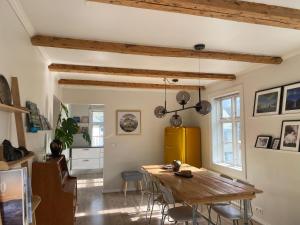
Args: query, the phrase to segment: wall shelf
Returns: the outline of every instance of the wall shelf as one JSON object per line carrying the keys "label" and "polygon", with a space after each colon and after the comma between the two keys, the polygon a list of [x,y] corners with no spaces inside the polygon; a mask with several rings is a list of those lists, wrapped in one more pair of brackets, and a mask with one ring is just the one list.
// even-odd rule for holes
{"label": "wall shelf", "polygon": [[19,107],[11,105],[1,104],[0,102],[0,111],[13,112],[28,113],[29,113],[29,109],[28,111],[27,109],[23,107]]}

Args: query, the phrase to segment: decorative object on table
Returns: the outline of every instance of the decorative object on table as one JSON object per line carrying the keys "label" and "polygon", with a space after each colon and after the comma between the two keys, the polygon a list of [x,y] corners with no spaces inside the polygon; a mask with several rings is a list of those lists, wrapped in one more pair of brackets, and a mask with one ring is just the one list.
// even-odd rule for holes
{"label": "decorative object on table", "polygon": [[12,100],[10,88],[6,79],[3,75],[0,74],[0,103],[8,105],[12,105]]}
{"label": "decorative object on table", "polygon": [[[74,119],[69,117],[69,112],[67,108],[64,104],[61,103],[61,107],[56,126],[54,140],[51,142],[50,147],[52,154],[53,157],[57,157],[60,156],[63,150],[70,147],[73,143],[73,135],[77,133],[79,128],[78,124],[77,123]],[[83,139],[90,144],[91,144],[91,140],[88,132],[84,132],[86,133],[82,133]]]}
{"label": "decorative object on table", "polygon": [[279,149],[280,145],[280,138],[274,138],[272,142],[271,148],[277,150]]}
{"label": "decorative object on table", "polygon": [[80,123],[89,123],[89,117],[87,116],[81,116],[80,121]]}
{"label": "decorative object on table", "polygon": [[185,91],[181,91],[177,93],[176,98],[177,102],[182,106],[182,108],[174,110],[170,110],[170,112],[167,108],[166,91],[166,86],[167,79],[164,79],[165,87],[164,106],[157,106],[154,110],[154,115],[158,118],[163,118],[166,114],[173,113],[174,113],[170,120],[171,125],[175,127],[180,127],[182,124],[182,119],[178,113],[178,112],[190,109],[194,109],[201,115],[205,115],[211,112],[211,105],[208,101],[202,100],[201,99],[201,89],[199,86],[199,100],[197,104],[193,106],[187,107],[186,108],[186,104],[190,101],[191,97],[189,93]]}
{"label": "decorative object on table", "polygon": [[179,172],[178,172],[173,173],[177,176],[179,176],[187,178],[192,178],[193,176],[192,171],[190,170],[182,170]]}
{"label": "decorative object on table", "polygon": [[296,83],[284,86],[283,95],[283,101],[282,114],[299,113],[300,113],[300,82],[298,83]]}
{"label": "decorative object on table", "polygon": [[280,149],[282,150],[299,152],[300,134],[300,120],[288,120],[282,122],[281,136]]}
{"label": "decorative object on table", "polygon": [[73,120],[77,123],[80,123],[80,117],[78,116],[73,116]]}
{"label": "decorative object on table", "polygon": [[13,147],[10,141],[6,140],[4,140],[2,144],[3,145],[3,149],[4,159],[7,161],[15,161],[21,159],[27,155],[29,154],[29,152],[25,147],[21,146],[18,148]]}
{"label": "decorative object on table", "polygon": [[261,135],[260,134],[257,138],[255,146],[257,148],[269,148],[271,144],[272,140],[272,136]]}
{"label": "decorative object on table", "polygon": [[178,172],[180,170],[181,164],[182,164],[180,160],[175,160],[172,162],[173,170],[174,172]]}
{"label": "decorative object on table", "polygon": [[276,115],[280,114],[281,106],[282,87],[278,87],[269,89],[264,90],[256,91],[255,96],[254,109],[253,116],[272,115]]}
{"label": "decorative object on table", "polygon": [[26,107],[30,112],[30,113],[26,115],[27,119],[27,128],[28,132],[32,132],[34,133],[42,129],[42,127],[41,123],[39,110],[36,104],[30,101],[26,101]]}
{"label": "decorative object on table", "polygon": [[141,111],[139,110],[117,110],[117,135],[133,135],[140,134],[141,132]]}

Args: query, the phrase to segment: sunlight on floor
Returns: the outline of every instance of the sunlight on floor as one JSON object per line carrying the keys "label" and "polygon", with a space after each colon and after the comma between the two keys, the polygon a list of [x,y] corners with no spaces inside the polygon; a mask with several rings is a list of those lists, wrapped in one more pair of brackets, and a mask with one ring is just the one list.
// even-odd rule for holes
{"label": "sunlight on floor", "polygon": [[77,181],[77,187],[78,189],[82,188],[99,187],[103,187],[103,178],[98,178],[96,179],[81,179]]}

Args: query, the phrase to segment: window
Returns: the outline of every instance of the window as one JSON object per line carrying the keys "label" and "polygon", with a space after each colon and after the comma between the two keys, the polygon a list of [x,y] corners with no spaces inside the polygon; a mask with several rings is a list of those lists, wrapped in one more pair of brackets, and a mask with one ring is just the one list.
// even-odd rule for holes
{"label": "window", "polygon": [[104,145],[103,141],[104,142],[103,138],[104,136],[104,112],[102,111],[96,111],[92,110],[91,113],[91,122],[90,126],[91,132],[90,131],[91,137],[92,147],[104,146],[102,145]]}
{"label": "window", "polygon": [[242,167],[242,149],[241,126],[241,121],[240,116],[241,112],[240,105],[240,96],[238,93],[214,99],[213,107],[214,107],[213,113],[216,114],[211,118],[215,121],[212,121],[213,127],[213,143],[215,143],[213,149],[213,163],[241,169]]}

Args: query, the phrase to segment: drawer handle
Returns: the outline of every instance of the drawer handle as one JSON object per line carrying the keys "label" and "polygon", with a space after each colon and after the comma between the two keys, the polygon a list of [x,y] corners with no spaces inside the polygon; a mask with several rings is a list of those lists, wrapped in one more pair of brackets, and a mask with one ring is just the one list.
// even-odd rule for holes
{"label": "drawer handle", "polygon": [[89,162],[89,160],[82,160],[85,162]]}
{"label": "drawer handle", "polygon": [[87,147],[86,149],[82,149],[85,151],[89,151],[89,149]]}

